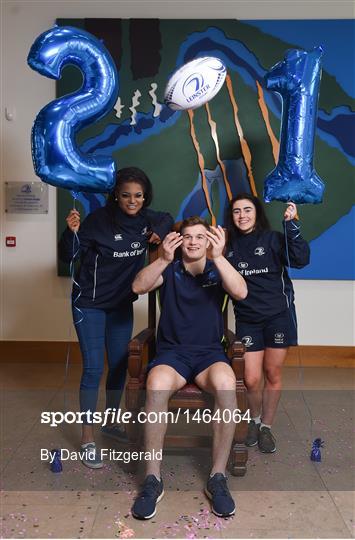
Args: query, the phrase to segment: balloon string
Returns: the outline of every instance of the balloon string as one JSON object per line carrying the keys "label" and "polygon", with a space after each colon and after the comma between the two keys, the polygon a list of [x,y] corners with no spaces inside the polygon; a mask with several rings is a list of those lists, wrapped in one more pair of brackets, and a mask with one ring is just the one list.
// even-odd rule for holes
{"label": "balloon string", "polygon": [[[73,242],[72,248],[73,254],[70,264],[70,274],[73,286],[73,290],[74,292],[74,285],[76,286],[78,291],[75,297],[73,292],[72,298],[72,302],[73,314],[74,325],[77,325],[82,322],[83,318],[83,314],[81,310],[76,305],[77,302],[81,295],[81,288],[79,284],[75,278],[75,262],[78,254],[80,250],[80,241],[77,232],[74,231]],[[75,313],[79,315],[78,320],[76,320]],[[75,241],[77,241],[77,247],[75,251]]]}
{"label": "balloon string", "polygon": [[73,208],[76,209],[76,201],[79,197],[79,196],[78,192],[76,192],[72,190],[71,193],[73,197]]}
{"label": "balloon string", "polygon": [[64,386],[63,407],[65,412],[67,412],[66,386],[68,378],[69,370],[70,359],[71,349],[72,325],[70,325],[68,338],[68,342],[66,355],[65,370],[64,381],[63,388]]}
{"label": "balloon string", "polygon": [[[81,310],[75,305],[81,295],[81,288],[79,284],[75,279],[75,262],[80,250],[80,243],[79,236],[75,230],[73,235],[72,250],[72,258],[70,262],[70,275],[73,285],[72,289],[74,290],[74,284],[77,288],[78,292],[74,298],[72,294],[72,301],[73,315],[74,325],[79,324],[83,319],[83,314]],[[78,193],[74,191],[70,191],[73,197],[73,208],[76,209],[76,200],[78,197]],[[76,322],[74,314],[76,311],[79,315],[79,319]],[[74,246],[77,242],[77,247]]]}
{"label": "balloon string", "polygon": [[[308,413],[310,421],[310,430],[311,442],[313,439],[313,431],[314,421],[312,413],[304,395],[304,368],[302,364],[301,357],[302,356],[298,355],[299,384],[301,391],[302,399]],[[284,232],[285,244],[286,252],[287,264],[289,271],[289,276],[291,280],[292,275],[291,270],[291,266],[289,254],[288,242],[286,226],[286,221],[283,222],[284,228]],[[289,308],[291,313],[292,319],[297,331],[297,324],[291,308],[291,292],[289,292]]]}
{"label": "balloon string", "polygon": [[[72,285],[71,290],[70,296],[73,310],[73,315],[74,325],[79,324],[83,319],[83,313],[75,304],[81,295],[81,288],[79,284],[75,279],[75,261],[78,255],[80,248],[80,241],[78,235],[76,231],[74,231],[73,239],[72,244],[72,256],[69,268]],[[66,386],[68,378],[70,361],[71,347],[72,327],[70,324],[69,333],[68,345],[67,349],[65,366],[64,385],[64,396],[63,403],[65,412],[67,410],[66,397]],[[76,205],[77,193],[73,191],[71,193],[73,197],[73,208],[76,209]],[[72,290],[75,284],[78,289],[78,293],[74,299],[73,298]],[[79,312],[79,320],[75,322],[74,312]],[[75,243],[77,243],[77,248],[75,248]]]}
{"label": "balloon string", "polygon": [[[72,293],[71,295],[72,308],[74,325],[81,323],[84,317],[82,312],[75,304],[81,295],[81,290],[80,286],[77,282],[74,277],[75,265],[75,260],[79,252],[80,242],[78,236],[76,232],[74,232],[73,242],[73,246],[72,250],[73,254],[70,264],[70,273],[73,286],[75,284],[79,288],[79,292],[74,299]],[[66,400],[66,387],[69,371],[70,358],[71,348],[71,327],[70,325],[68,345],[67,350],[65,367],[64,386],[64,410],[67,411]],[[79,245],[74,253],[75,245],[75,237]],[[76,322],[74,313],[79,313],[79,318]]]}
{"label": "balloon string", "polygon": [[[287,265],[289,270],[289,274],[290,280],[292,275],[291,272],[291,266],[289,254],[288,242],[286,226],[286,221],[283,222],[284,226],[284,231],[285,243],[286,251]],[[291,290],[290,288],[288,299],[288,303],[289,307],[292,305]],[[291,314],[293,323],[297,331],[297,324],[291,308]]]}

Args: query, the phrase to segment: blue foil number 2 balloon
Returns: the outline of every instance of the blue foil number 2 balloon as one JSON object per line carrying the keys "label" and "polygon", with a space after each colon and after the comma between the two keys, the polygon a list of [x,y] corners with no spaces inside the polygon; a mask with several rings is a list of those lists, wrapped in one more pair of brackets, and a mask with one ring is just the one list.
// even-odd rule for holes
{"label": "blue foil number 2 balloon", "polygon": [[28,56],[28,63],[32,69],[45,76],[56,79],[60,78],[63,67],[70,63],[80,68],[83,76],[83,84],[80,90],[51,102],[40,111],[35,121],[32,131],[32,154],[35,171],[42,181],[55,186],[76,191],[97,192],[109,192],[114,188],[116,165],[110,156],[96,156],[83,154],[76,145],[75,136],[80,129],[102,117],[113,108],[118,96],[118,76],[114,61],[105,47],[97,38],[81,29],[70,27],[55,27],[40,35],[33,44]]}
{"label": "blue foil number 2 balloon", "polygon": [[276,168],[266,177],[264,185],[264,201],[276,200],[287,202],[292,201],[296,203],[322,203],[324,184],[313,168],[313,158],[319,88],[321,72],[320,60],[323,48],[319,47],[309,52],[298,50],[288,50],[284,60],[275,65],[266,73],[265,78],[267,88],[280,94],[283,100],[279,159]]}

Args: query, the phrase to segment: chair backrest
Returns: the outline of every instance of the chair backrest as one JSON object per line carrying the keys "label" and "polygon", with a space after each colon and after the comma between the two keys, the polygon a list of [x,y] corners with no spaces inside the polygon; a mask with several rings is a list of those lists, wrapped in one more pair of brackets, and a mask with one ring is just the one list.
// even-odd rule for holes
{"label": "chair backrest", "polygon": [[[157,323],[156,316],[156,290],[148,292],[148,328],[156,330]],[[160,255],[161,247],[149,243],[148,252],[148,264],[150,264],[156,260]]]}
{"label": "chair backrest", "polygon": [[[148,293],[148,327],[155,330],[157,326],[156,309],[157,304],[156,299],[156,290],[155,290]],[[148,251],[148,264],[150,264],[156,260],[160,256],[162,248],[161,244],[158,246],[153,244],[149,244]],[[226,335],[228,328],[228,306],[229,300],[228,298],[223,309],[224,330]],[[180,221],[175,223],[173,227],[173,231],[179,231],[182,222]],[[226,246],[228,240],[227,236],[227,232],[225,229],[226,237]]]}

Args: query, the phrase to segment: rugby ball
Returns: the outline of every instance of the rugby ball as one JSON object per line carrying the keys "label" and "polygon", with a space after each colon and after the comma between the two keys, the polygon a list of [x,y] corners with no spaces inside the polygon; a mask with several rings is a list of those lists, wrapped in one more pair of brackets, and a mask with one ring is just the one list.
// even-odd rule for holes
{"label": "rugby ball", "polygon": [[226,75],[226,67],[220,59],[213,57],[201,57],[193,60],[187,63],[173,73],[169,80],[164,93],[164,101],[171,109],[176,110],[196,109],[211,100],[219,91],[223,85]]}

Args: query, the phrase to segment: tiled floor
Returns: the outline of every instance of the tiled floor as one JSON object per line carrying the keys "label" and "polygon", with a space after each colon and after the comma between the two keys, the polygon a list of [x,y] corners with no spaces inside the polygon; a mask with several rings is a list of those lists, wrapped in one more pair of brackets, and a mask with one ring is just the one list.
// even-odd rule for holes
{"label": "tiled floor", "polygon": [[[219,519],[210,512],[210,506],[202,492],[210,464],[209,450],[181,453],[170,452],[164,457],[163,474],[166,493],[158,508],[158,514],[149,522],[136,521],[130,514],[130,506],[142,478],[122,468],[117,462],[106,462],[103,469],[94,471],[86,468],[76,461],[63,461],[63,473],[53,474],[49,469],[48,463],[40,460],[40,448],[65,448],[77,450],[78,430],[74,424],[52,428],[40,423],[40,413],[44,411],[77,410],[77,386],[81,366],[71,365],[64,389],[64,367],[59,364],[0,363],[2,387],[1,408],[1,537],[9,538],[354,538],[354,456],[353,449],[354,375],[351,369],[302,368],[284,368],[285,388],[274,428],[279,450],[273,455],[262,454],[255,448],[250,449],[247,474],[244,478],[229,477],[229,485],[237,503],[237,514],[231,519]],[[325,442],[321,463],[310,462],[309,457],[312,439],[320,436]],[[98,435],[97,441],[102,447],[120,449],[113,442]]]}

